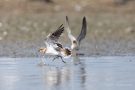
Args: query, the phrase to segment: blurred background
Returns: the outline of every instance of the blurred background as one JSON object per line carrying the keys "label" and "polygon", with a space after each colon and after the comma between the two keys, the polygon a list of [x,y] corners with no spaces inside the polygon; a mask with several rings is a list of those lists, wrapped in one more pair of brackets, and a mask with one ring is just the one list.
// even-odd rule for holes
{"label": "blurred background", "polygon": [[[88,25],[87,35],[85,39],[82,43],[84,43],[81,47],[82,51],[88,56],[93,55],[135,55],[135,0],[0,0],[0,56],[3,57],[36,57],[38,56],[37,48],[44,47],[44,43],[43,41],[46,36],[50,32],[56,30],[58,26],[65,23],[65,16],[67,15],[69,18],[70,24],[72,31],[72,33],[77,37],[81,29],[81,25],[83,16],[86,16]],[[67,38],[66,33],[62,37],[62,42],[69,42],[64,46],[70,46],[70,42]]]}

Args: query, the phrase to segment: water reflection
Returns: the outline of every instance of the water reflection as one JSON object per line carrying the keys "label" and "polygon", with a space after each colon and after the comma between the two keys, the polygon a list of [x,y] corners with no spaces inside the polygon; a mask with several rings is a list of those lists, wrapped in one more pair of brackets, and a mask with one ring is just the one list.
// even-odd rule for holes
{"label": "water reflection", "polygon": [[11,61],[8,59],[9,60],[5,59],[3,60],[1,60],[0,63],[0,88],[2,88],[4,90],[5,87],[6,89],[7,90],[14,90],[15,88],[13,87],[15,87],[18,80],[19,80],[18,69],[16,62],[17,63],[15,60],[11,60]]}
{"label": "water reflection", "polygon": [[[101,57],[97,58],[90,58],[85,57],[81,58],[77,57],[73,57],[71,60],[65,61],[67,62],[66,64],[62,62],[60,61],[62,60],[57,60],[53,62],[49,59],[48,59],[44,62],[49,64],[47,64],[42,66],[38,66],[39,58],[23,58],[17,59],[13,58],[9,59],[0,59],[0,90],[70,90],[68,89],[75,90],[100,90],[98,89],[107,90],[118,90],[116,89],[123,90],[134,90],[135,86],[135,79],[134,81],[135,75],[135,64],[134,57],[132,58],[127,58],[119,57],[121,58],[116,57],[102,58]],[[129,60],[133,60],[130,63]]]}
{"label": "water reflection", "polygon": [[[85,90],[85,83],[86,83],[86,70],[85,70],[86,66],[85,66],[85,63],[83,59],[80,59],[78,56],[75,56],[73,57],[73,63],[75,65],[74,67],[77,67],[73,69],[76,69],[76,72],[74,72],[74,75],[75,75],[74,78],[76,78],[77,82],[76,83],[78,83],[80,88],[82,88],[82,90]],[[79,80],[79,81],[78,81]],[[79,82],[79,83],[78,82]]]}
{"label": "water reflection", "polygon": [[48,69],[48,67],[44,67],[43,70],[43,81],[46,88],[47,86],[47,89],[54,88],[57,90],[58,87],[58,90],[60,90],[60,88],[62,85],[63,83],[63,85],[69,82],[70,79],[69,74],[71,72],[67,72],[70,70],[66,70],[64,67],[61,71],[61,69],[52,67]]}
{"label": "water reflection", "polygon": [[46,66],[43,66],[42,68],[43,78],[44,86],[48,88],[49,89],[51,88],[57,90],[63,90],[64,87],[64,90],[68,90],[70,88],[74,88],[74,84],[76,87],[76,85],[78,86],[78,90],[81,89],[81,90],[83,89],[84,90],[86,79],[85,63],[80,61],[82,60],[78,57],[73,57],[73,64],[69,63],[71,64],[68,64],[65,66],[61,68],[62,67],[48,66],[50,67]]}

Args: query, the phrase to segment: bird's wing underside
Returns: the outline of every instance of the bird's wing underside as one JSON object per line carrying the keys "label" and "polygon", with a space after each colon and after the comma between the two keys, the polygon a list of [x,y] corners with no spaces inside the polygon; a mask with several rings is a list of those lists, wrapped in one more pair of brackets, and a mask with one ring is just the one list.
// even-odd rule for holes
{"label": "bird's wing underside", "polygon": [[58,43],[58,40],[61,35],[64,31],[63,23],[57,30],[50,34],[49,34],[45,40],[45,43],[48,47],[50,45],[55,47],[56,45],[57,47],[56,43]]}
{"label": "bird's wing underside", "polygon": [[69,26],[69,23],[68,16],[66,16],[66,30],[68,34],[68,36],[72,43],[75,39],[76,41],[76,38],[71,34],[71,30]]}
{"label": "bird's wing underside", "polygon": [[87,30],[87,22],[85,17],[83,17],[82,26],[82,28],[80,33],[78,37],[77,38],[78,44],[80,45],[81,40],[85,38]]}

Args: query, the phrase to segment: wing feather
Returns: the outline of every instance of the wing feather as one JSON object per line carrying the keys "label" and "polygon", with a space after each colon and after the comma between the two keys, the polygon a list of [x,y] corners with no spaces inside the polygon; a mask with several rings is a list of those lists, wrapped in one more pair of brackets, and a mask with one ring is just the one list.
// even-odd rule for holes
{"label": "wing feather", "polygon": [[58,40],[61,35],[64,31],[63,23],[57,30],[50,34],[49,34],[45,40],[47,43],[53,43],[58,42]]}
{"label": "wing feather", "polygon": [[57,30],[50,34],[49,34],[45,40],[45,43],[47,47],[51,47],[55,48],[59,47],[58,44],[58,40],[61,35],[64,31],[63,23]]}
{"label": "wing feather", "polygon": [[71,30],[69,26],[69,23],[68,16],[66,16],[66,30],[68,34],[68,36],[72,43],[75,39],[76,41],[76,38],[71,34]]}
{"label": "wing feather", "polygon": [[58,29],[49,36],[49,40],[50,39],[57,42],[62,33],[63,33],[64,30],[63,23]]}
{"label": "wing feather", "polygon": [[78,37],[77,38],[78,44],[80,45],[81,40],[85,38],[87,30],[87,24],[86,19],[87,18],[83,17],[82,28],[80,33]]}

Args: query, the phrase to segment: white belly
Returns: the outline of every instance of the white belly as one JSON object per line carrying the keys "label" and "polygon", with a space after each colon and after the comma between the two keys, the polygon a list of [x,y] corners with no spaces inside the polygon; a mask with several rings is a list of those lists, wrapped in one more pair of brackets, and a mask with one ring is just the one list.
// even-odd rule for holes
{"label": "white belly", "polygon": [[54,48],[50,46],[51,47],[47,47],[47,49],[46,53],[52,55],[58,55],[60,53],[58,52],[54,49]]}

